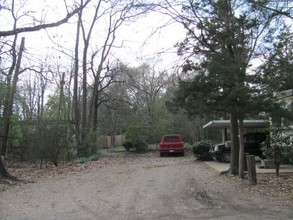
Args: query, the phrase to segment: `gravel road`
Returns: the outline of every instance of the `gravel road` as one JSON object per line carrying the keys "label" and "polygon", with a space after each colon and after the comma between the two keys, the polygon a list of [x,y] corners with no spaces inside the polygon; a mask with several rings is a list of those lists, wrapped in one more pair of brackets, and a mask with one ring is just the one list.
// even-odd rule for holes
{"label": "gravel road", "polygon": [[291,207],[265,202],[256,196],[242,193],[237,187],[228,184],[224,177],[220,176],[211,168],[200,162],[195,162],[191,156],[181,157],[159,157],[158,153],[147,153],[147,154],[127,156],[127,154],[115,155],[114,162],[101,168],[92,164],[88,170],[73,173],[69,175],[61,175],[49,179],[42,178],[33,183],[18,185],[10,189],[0,192],[0,220],[71,220],[112,219],[116,220],[161,219],[171,220],[188,219],[271,219],[293,219],[293,211]]}

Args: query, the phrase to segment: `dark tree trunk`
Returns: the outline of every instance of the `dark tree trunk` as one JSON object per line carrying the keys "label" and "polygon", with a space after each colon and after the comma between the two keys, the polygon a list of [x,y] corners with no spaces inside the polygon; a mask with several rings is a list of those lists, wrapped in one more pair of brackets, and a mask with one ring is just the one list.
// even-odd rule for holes
{"label": "dark tree trunk", "polygon": [[0,157],[0,183],[2,182],[6,182],[7,180],[18,181],[20,181],[17,178],[9,174],[9,173],[6,169],[4,163],[2,159],[2,157]]}
{"label": "dark tree trunk", "polygon": [[84,45],[85,43],[84,49],[83,56],[82,73],[83,71],[82,77],[83,75],[82,86],[82,108],[81,127],[81,141],[84,142],[82,143],[87,142],[86,137],[88,132],[87,119],[88,112],[87,109],[87,69],[87,54],[89,42],[85,40]]}
{"label": "dark tree trunk", "polygon": [[77,151],[79,151],[80,145],[80,118],[79,97],[78,91],[79,65],[79,40],[81,21],[81,12],[79,12],[78,15],[77,29],[76,36],[75,48],[74,73],[74,82],[73,95],[73,99],[74,119],[75,129],[76,135]]}
{"label": "dark tree trunk", "polygon": [[237,114],[236,112],[232,112],[230,116],[230,122],[231,136],[231,140],[232,144],[231,147],[231,151],[230,170],[230,174],[234,175],[238,175],[239,163],[239,148],[238,129],[238,125]]}
{"label": "dark tree trunk", "polygon": [[280,162],[275,162],[275,164],[276,176],[279,176]]}
{"label": "dark tree trunk", "polygon": [[239,178],[244,179],[245,160],[244,155],[244,147],[243,130],[243,118],[239,118]]}
{"label": "dark tree trunk", "polygon": [[92,128],[95,133],[97,131],[98,117],[98,107],[99,95],[97,91],[97,85],[94,89],[95,93],[93,94],[94,98],[93,109],[93,128]]}
{"label": "dark tree trunk", "polygon": [[0,160],[1,160],[0,165],[0,178],[5,179],[13,180],[17,180],[18,179],[14,177],[9,174],[6,169],[3,162],[5,157],[7,148],[7,144],[10,128],[11,118],[13,110],[14,97],[18,80],[18,77],[20,72],[20,68],[23,50],[24,50],[25,38],[22,38],[19,52],[16,65],[15,72],[10,90],[10,92],[7,97],[8,101],[6,106],[4,106],[5,110],[4,118],[3,123],[3,127],[2,132],[3,130],[3,136],[0,140],[1,157]]}

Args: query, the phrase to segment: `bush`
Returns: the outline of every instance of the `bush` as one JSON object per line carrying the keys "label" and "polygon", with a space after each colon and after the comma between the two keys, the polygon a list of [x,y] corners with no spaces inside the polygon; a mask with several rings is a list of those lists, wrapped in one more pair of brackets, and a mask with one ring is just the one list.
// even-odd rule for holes
{"label": "bush", "polygon": [[209,154],[209,150],[211,146],[212,148],[212,142],[208,140],[201,140],[203,141],[199,141],[192,145],[192,151],[195,157],[199,160],[205,161],[208,160],[212,160],[212,156]]}
{"label": "bush", "polygon": [[31,137],[28,141],[29,146],[28,150],[30,159],[35,160],[41,160],[41,168],[43,161],[50,161],[56,166],[58,166],[58,162],[66,157],[67,152],[67,156],[70,149],[70,140],[72,136],[65,122],[64,124],[57,122],[47,122],[43,124],[35,125],[35,131],[31,132],[30,137]]}
{"label": "bush", "polygon": [[133,144],[132,141],[128,140],[126,140],[122,145],[126,150],[127,152],[130,151],[131,148],[133,148]]}
{"label": "bush", "polygon": [[282,163],[292,163],[293,153],[293,143],[292,141],[293,131],[291,128],[287,127],[274,127],[275,128],[272,128],[270,134],[271,132],[270,138],[263,144],[263,148],[262,149],[264,154],[266,158],[270,159],[274,162],[276,169],[276,175],[279,175],[279,170],[281,162]]}
{"label": "bush", "polygon": [[88,157],[80,157],[74,160],[75,163],[81,164],[86,163],[90,161],[94,161],[98,160],[101,156],[101,154],[98,150],[97,153]]}
{"label": "bush", "polygon": [[136,149],[134,150],[138,153],[145,152],[147,149],[148,151],[148,144],[145,140],[138,138],[136,138],[136,139],[132,141],[130,140],[125,141],[125,142],[121,145],[125,148],[127,152],[131,150],[132,149]]}
{"label": "bush", "polygon": [[139,139],[135,140],[134,139],[133,146],[135,149],[137,153],[141,153],[146,151],[148,148],[148,144],[145,140]]}

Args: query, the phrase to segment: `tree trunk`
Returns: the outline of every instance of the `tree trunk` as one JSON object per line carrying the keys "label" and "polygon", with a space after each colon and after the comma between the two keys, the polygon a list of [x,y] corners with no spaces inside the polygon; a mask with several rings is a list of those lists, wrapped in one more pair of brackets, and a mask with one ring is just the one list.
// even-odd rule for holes
{"label": "tree trunk", "polygon": [[114,148],[116,144],[117,127],[117,121],[115,115],[116,117],[115,112],[116,111],[111,111],[111,148]]}
{"label": "tree trunk", "polygon": [[58,114],[57,116],[58,120],[64,120],[66,119],[65,106],[64,91],[65,77],[65,73],[63,72],[61,77],[60,84],[60,88],[59,101],[58,110]]}
{"label": "tree trunk", "polygon": [[8,100],[7,106],[3,107],[6,108],[4,112],[5,112],[3,122],[3,130],[2,128],[3,134],[3,138],[0,139],[1,160],[0,165],[0,178],[4,179],[3,178],[12,180],[16,180],[18,179],[14,177],[9,174],[5,168],[4,164],[4,160],[6,153],[7,148],[7,144],[10,128],[11,118],[13,110],[14,97],[16,90],[20,68],[23,50],[24,50],[25,38],[22,38],[17,61],[14,75],[10,91],[7,98]]}
{"label": "tree trunk", "polygon": [[243,119],[241,116],[239,119],[239,178],[244,179],[245,162],[244,153],[244,147],[243,130]]}
{"label": "tree trunk", "polygon": [[276,176],[279,176],[280,162],[275,162],[275,164]]}
{"label": "tree trunk", "polygon": [[237,114],[236,112],[232,112],[230,116],[230,121],[231,137],[231,141],[232,143],[231,147],[231,151],[230,170],[230,174],[234,175],[238,175],[239,161],[239,148],[238,129],[238,125]]}
{"label": "tree trunk", "polygon": [[81,21],[81,12],[79,12],[78,15],[77,29],[76,36],[75,49],[74,68],[74,79],[73,98],[73,102],[74,116],[74,120],[76,136],[77,149],[77,153],[79,153],[80,143],[80,117],[79,102],[78,95],[79,97],[78,90],[78,83],[79,73],[78,75],[79,69],[79,40]]}
{"label": "tree trunk", "polygon": [[2,160],[2,155],[0,158],[0,183],[2,182],[6,182],[7,180],[18,181],[20,181],[17,178],[9,174],[10,173],[6,170],[3,159]]}
{"label": "tree trunk", "polygon": [[95,93],[93,94],[94,98],[93,109],[93,130],[95,134],[97,130],[98,120],[98,107],[99,95],[97,91],[98,90],[97,85],[96,85],[94,89]]}
{"label": "tree trunk", "polygon": [[[88,44],[89,46],[88,41],[85,41],[83,56],[82,71],[83,80],[82,81],[82,108],[81,133],[81,141],[84,142],[82,143],[87,142],[86,137],[88,132],[87,119],[87,113],[88,115],[87,106],[87,66],[87,58]],[[85,150],[87,149],[82,149]]]}

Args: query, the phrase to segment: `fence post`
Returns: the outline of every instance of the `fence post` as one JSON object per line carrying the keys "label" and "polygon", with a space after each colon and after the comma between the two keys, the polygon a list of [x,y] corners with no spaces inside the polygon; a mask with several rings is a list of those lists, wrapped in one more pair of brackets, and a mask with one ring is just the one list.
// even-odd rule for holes
{"label": "fence post", "polygon": [[257,184],[256,167],[255,164],[255,156],[253,155],[248,155],[246,156],[247,160],[247,164],[248,178],[250,184],[255,185]]}
{"label": "fence post", "polygon": [[248,153],[244,153],[244,171],[247,171],[247,157],[249,154]]}

